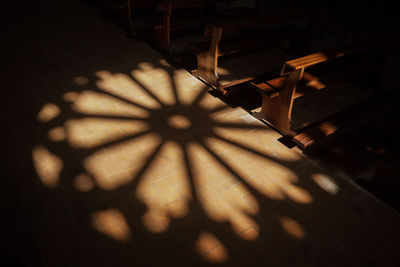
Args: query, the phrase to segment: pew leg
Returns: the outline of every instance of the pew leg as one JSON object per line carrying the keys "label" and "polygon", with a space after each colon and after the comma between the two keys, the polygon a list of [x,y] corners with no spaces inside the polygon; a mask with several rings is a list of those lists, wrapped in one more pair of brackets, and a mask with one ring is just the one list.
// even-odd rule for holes
{"label": "pew leg", "polygon": [[304,72],[304,69],[298,69],[290,72],[286,80],[284,89],[274,96],[263,95],[262,100],[262,107],[260,115],[265,119],[275,126],[276,129],[285,134],[291,136],[295,136],[296,132],[292,130],[291,117],[294,97],[295,95],[297,82],[300,80]]}
{"label": "pew leg", "polygon": [[215,61],[216,59],[207,51],[208,52],[204,52],[197,54],[197,68],[193,73],[193,75],[204,80],[212,86],[218,89],[219,83],[219,79],[215,66]]}
{"label": "pew leg", "polygon": [[169,52],[170,42],[169,44],[169,39],[166,32],[164,25],[159,25],[154,28],[154,38],[156,45],[162,49],[164,51]]}
{"label": "pew leg", "polygon": [[128,20],[130,28],[133,29],[134,25],[132,16],[133,4],[132,0],[128,0],[127,2],[128,16]]}
{"label": "pew leg", "polygon": [[206,32],[211,31],[211,36],[212,36],[209,50],[205,52],[199,53],[197,55],[197,69],[194,73],[195,76],[202,79],[218,90],[225,95],[228,92],[225,90],[221,90],[219,85],[219,78],[217,73],[218,65],[218,47],[222,32],[222,27],[213,27],[210,29],[206,29]]}
{"label": "pew leg", "polygon": [[262,106],[261,110],[259,114],[262,118],[267,121],[274,126],[277,130],[286,135],[294,136],[297,134],[291,128],[291,122],[286,118],[290,117],[288,105],[279,95],[273,97],[265,95],[262,95]]}
{"label": "pew leg", "polygon": [[172,10],[172,6],[170,3],[164,11],[163,21],[163,25],[157,25],[154,29],[154,38],[156,45],[166,52],[170,52],[170,19]]}

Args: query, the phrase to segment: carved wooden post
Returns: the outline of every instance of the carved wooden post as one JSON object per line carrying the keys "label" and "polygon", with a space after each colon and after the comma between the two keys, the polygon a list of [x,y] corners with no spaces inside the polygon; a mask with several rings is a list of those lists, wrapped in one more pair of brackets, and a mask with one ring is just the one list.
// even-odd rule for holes
{"label": "carved wooden post", "polygon": [[218,50],[219,44],[219,40],[220,42],[222,32],[222,28],[218,27],[213,27],[210,29],[206,29],[206,35],[209,35],[209,31],[211,31],[211,42],[209,50],[201,53],[197,53],[197,69],[194,74],[198,77],[202,78],[208,82],[212,85],[216,87],[219,85],[218,80],[219,80],[217,72],[218,58],[219,48]]}
{"label": "carved wooden post", "polygon": [[282,90],[276,95],[263,95],[262,108],[260,115],[273,124],[277,129],[285,134],[292,135],[296,134],[291,127],[291,117],[293,102],[296,90],[297,83],[300,79],[305,69],[299,69],[297,70],[290,71],[286,78],[285,84]]}
{"label": "carved wooden post", "polygon": [[172,5],[171,3],[167,3],[158,8],[164,11],[163,21],[163,25],[158,25],[154,27],[155,40],[156,44],[164,50],[168,52],[170,51],[170,24],[172,9]]}
{"label": "carved wooden post", "polygon": [[291,131],[291,116],[294,98],[297,84],[301,77],[305,69],[299,69],[290,72],[287,78],[284,88],[279,95],[280,106],[279,117],[280,124],[287,129]]}
{"label": "carved wooden post", "polygon": [[132,1],[134,0],[129,0],[127,1],[128,3],[128,16],[129,24],[132,30],[134,25],[133,23],[132,12],[134,5],[133,7],[133,3]]}

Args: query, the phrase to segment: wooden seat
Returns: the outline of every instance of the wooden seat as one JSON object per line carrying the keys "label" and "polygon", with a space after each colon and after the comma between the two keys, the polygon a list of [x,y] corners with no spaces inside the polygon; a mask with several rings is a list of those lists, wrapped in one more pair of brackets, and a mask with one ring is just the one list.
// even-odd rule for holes
{"label": "wooden seat", "polygon": [[215,7],[215,5],[221,3],[234,2],[234,0],[166,0],[158,2],[157,11],[162,12],[163,16],[162,20],[154,26],[154,40],[157,46],[166,52],[170,52],[171,42],[171,32],[180,30],[198,28],[196,27],[204,28],[206,24],[226,19],[235,15],[243,14],[243,7],[242,11],[232,8],[232,9],[215,12],[206,16],[192,16],[192,14],[184,14],[180,16],[174,12],[174,16],[172,16],[172,12],[186,9],[203,7],[204,8],[208,6]]}
{"label": "wooden seat", "polygon": [[[193,45],[197,58],[197,66],[196,70],[192,72],[195,76],[203,80],[213,87],[217,89],[225,95],[229,92],[225,88],[230,87],[239,83],[246,82],[253,80],[258,74],[225,84],[221,84],[217,73],[218,65],[218,58],[223,56],[237,53],[245,51],[254,51],[259,48],[270,48],[279,45],[282,41],[302,38],[305,43],[310,36],[310,31],[305,34],[291,23],[304,18],[308,20],[314,20],[319,13],[318,10],[304,10],[287,13],[283,13],[271,15],[260,15],[248,18],[243,18],[217,23],[210,25],[206,28],[205,35],[212,39],[208,42],[208,47],[203,44]],[[244,31],[245,35],[241,37],[230,37],[232,33],[243,33]],[[261,30],[260,27],[268,28]]]}
{"label": "wooden seat", "polygon": [[[106,16],[112,18],[116,20],[127,30],[134,32],[138,30],[136,25],[141,23],[139,21],[144,18],[143,16],[144,10],[149,10],[153,11],[153,17],[156,10],[157,3],[160,1],[158,0],[101,0],[99,4],[101,9]],[[147,11],[146,15],[146,19],[148,19],[149,15]]]}
{"label": "wooden seat", "polygon": [[292,119],[293,101],[297,98],[302,96],[309,91],[326,89],[332,81],[337,82],[344,78],[353,76],[358,72],[362,73],[362,69],[367,69],[370,67],[366,63],[368,59],[364,54],[361,54],[361,62],[355,63],[347,68],[343,67],[336,75],[331,73],[322,79],[312,74],[304,71],[305,69],[313,66],[347,56],[364,53],[368,56],[368,51],[374,45],[364,45],[349,49],[341,50],[331,50],[324,52],[315,53],[302,57],[287,61],[283,65],[281,72],[281,77],[265,81],[255,81],[248,83],[251,87],[261,93],[262,97],[262,104],[261,111],[258,115],[269,123],[282,133],[294,137],[295,142],[304,148],[312,144],[313,138],[329,135],[336,131],[343,122],[339,120],[322,121],[317,128],[309,129],[304,132],[300,129],[294,129]]}

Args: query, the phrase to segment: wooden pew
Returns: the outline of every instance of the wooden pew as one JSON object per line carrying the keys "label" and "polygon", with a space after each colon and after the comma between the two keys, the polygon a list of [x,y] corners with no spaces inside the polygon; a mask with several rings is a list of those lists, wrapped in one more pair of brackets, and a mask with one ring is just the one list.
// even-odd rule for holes
{"label": "wooden pew", "polygon": [[142,14],[144,10],[153,10],[153,16],[155,16],[156,7],[159,0],[100,0],[100,8],[105,16],[111,18],[118,21],[124,28],[135,31],[139,20],[145,19]]}
{"label": "wooden pew", "polygon": [[276,129],[285,135],[291,136],[296,143],[303,149],[315,142],[314,139],[322,138],[335,132],[346,123],[348,123],[347,118],[334,118],[328,121],[322,121],[314,128],[308,127],[307,131],[293,128],[292,115],[293,103],[295,99],[302,96],[310,90],[323,90],[326,86],[326,81],[336,81],[341,78],[348,78],[354,75],[354,70],[361,73],[363,68],[368,69],[369,67],[365,58],[358,64],[353,65],[352,72],[345,68],[341,69],[337,74],[331,73],[321,81],[321,79],[305,71],[305,69],[319,64],[335,60],[342,57],[359,53],[366,52],[372,47],[371,44],[350,49],[336,50],[315,53],[285,62],[281,70],[281,76],[272,80],[264,81],[255,81],[248,83],[251,87],[261,93],[262,99],[262,105],[261,110],[258,116],[269,123]]}
{"label": "wooden pew", "polygon": [[133,24],[133,21],[137,18],[135,17],[140,17],[139,14],[142,10],[147,9],[156,11],[157,3],[158,5],[159,0],[125,0],[127,1],[128,9],[129,11],[131,24]]}
{"label": "wooden pew", "polygon": [[[163,0],[158,3],[157,7],[157,11],[162,12],[162,22],[154,26],[154,38],[156,45],[164,51],[169,52],[171,44],[171,32],[199,27],[204,28],[206,24],[230,18],[235,14],[240,15],[235,8],[218,11],[213,10],[212,14],[207,14],[207,16],[192,16],[185,14],[182,16],[174,15],[175,20],[172,19],[172,12],[190,8],[209,7],[214,7],[218,4],[222,3],[237,2],[237,0]],[[255,0],[255,7],[259,6],[262,0]]]}
{"label": "wooden pew", "polygon": [[253,34],[244,38],[238,37],[230,37],[231,33],[246,32],[264,26],[271,26],[297,20],[306,19],[312,23],[318,19],[319,10],[314,10],[308,9],[282,13],[266,16],[262,15],[226,21],[207,26],[205,31],[205,35],[211,38],[210,42],[192,45],[197,57],[197,68],[193,71],[193,75],[203,80],[213,87],[217,89],[225,95],[229,93],[225,88],[249,81],[254,80],[257,75],[245,78],[225,84],[221,84],[217,73],[218,65],[218,61],[220,57],[246,51],[251,51],[258,48],[276,47],[282,41],[296,39],[295,35],[302,39],[306,43],[310,39],[312,32],[311,26],[303,37],[298,36],[300,32],[298,28],[287,25],[263,32],[257,31]]}

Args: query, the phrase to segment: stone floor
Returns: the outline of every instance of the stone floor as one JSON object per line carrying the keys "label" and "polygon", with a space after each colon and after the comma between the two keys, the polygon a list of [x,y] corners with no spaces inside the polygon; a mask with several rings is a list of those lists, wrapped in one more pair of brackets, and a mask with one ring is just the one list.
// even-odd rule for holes
{"label": "stone floor", "polygon": [[11,20],[3,46],[5,52],[3,84],[2,129],[9,137],[5,142],[2,161],[6,164],[1,188],[3,217],[0,224],[1,238],[1,266],[189,266],[225,265],[230,266],[397,266],[400,243],[400,214],[356,185],[343,173],[329,169],[309,159],[296,148],[289,149],[278,141],[280,135],[255,119],[241,108],[232,108],[209,93],[207,87],[184,70],[175,68],[145,44],[127,38],[112,22],[103,20],[94,8],[77,2],[64,0],[52,5],[42,2],[38,12],[30,12],[29,6]]}

